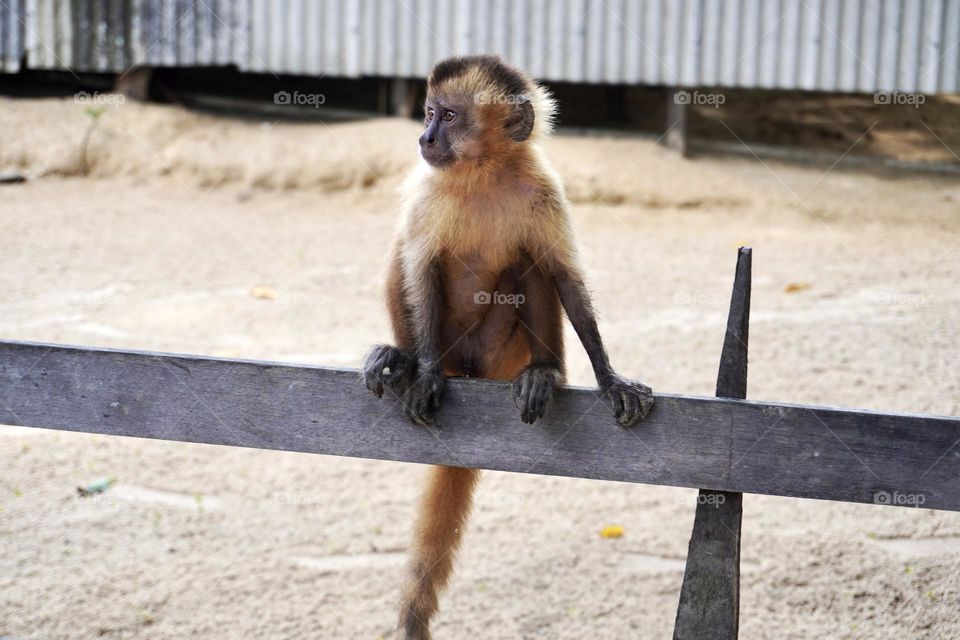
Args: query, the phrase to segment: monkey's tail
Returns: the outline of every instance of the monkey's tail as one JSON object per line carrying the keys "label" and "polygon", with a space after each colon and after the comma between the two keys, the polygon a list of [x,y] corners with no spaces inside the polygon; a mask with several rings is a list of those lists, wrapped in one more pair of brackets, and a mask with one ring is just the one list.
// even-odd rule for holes
{"label": "monkey's tail", "polygon": [[479,470],[455,467],[437,466],[431,468],[422,499],[411,545],[407,580],[401,605],[399,626],[407,640],[429,640],[429,621],[438,608],[438,597],[447,585],[471,510],[473,492],[480,474]]}

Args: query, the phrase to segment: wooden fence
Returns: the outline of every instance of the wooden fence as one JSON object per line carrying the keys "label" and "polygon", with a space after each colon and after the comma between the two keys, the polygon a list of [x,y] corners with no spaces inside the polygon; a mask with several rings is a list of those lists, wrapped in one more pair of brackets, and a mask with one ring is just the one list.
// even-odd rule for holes
{"label": "wooden fence", "polygon": [[[631,431],[619,428],[594,389],[570,388],[558,394],[544,419],[532,427],[521,423],[506,383],[452,378],[435,429],[416,428],[405,419],[396,400],[377,400],[359,383],[357,371],[266,362],[8,341],[0,343],[0,423],[71,431],[542,474],[701,488],[674,633],[676,639],[736,638],[738,625],[741,492],[960,511],[960,418],[881,413],[744,400],[746,387],[751,252],[743,247],[739,255],[715,398],[658,394],[652,415]],[[725,499],[708,499],[721,492]]]}

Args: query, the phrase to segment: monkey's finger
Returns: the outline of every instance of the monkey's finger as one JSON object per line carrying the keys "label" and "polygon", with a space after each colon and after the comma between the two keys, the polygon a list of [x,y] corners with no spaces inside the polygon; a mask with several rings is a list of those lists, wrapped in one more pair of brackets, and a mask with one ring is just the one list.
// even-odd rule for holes
{"label": "monkey's finger", "polygon": [[636,420],[639,414],[639,399],[631,390],[627,390],[622,394],[623,398],[623,412],[618,421],[624,427],[630,427]]}
{"label": "monkey's finger", "polygon": [[387,364],[389,371],[384,373],[387,385],[392,388],[400,388],[407,379],[412,370],[410,360],[400,352],[398,350]]}
{"label": "monkey's finger", "polygon": [[640,390],[636,392],[637,411],[631,423],[631,426],[646,419],[650,412],[654,404],[654,397],[652,392],[649,387],[641,386]]}
{"label": "monkey's finger", "polygon": [[413,408],[406,399],[403,402],[403,407],[404,415],[412,422],[416,424],[416,421],[414,413]]}
{"label": "monkey's finger", "polygon": [[654,398],[651,392],[650,394],[644,394],[640,399],[640,411],[639,420],[641,421],[645,419],[649,414],[654,404]]}
{"label": "monkey's finger", "polygon": [[525,424],[533,424],[534,420],[530,404],[531,404],[531,400],[528,398],[523,401],[521,408],[521,421]]}
{"label": "monkey's finger", "polygon": [[365,370],[377,370],[383,366],[386,362],[387,357],[390,355],[392,348],[386,345],[376,345],[368,352],[364,359],[364,366]]}
{"label": "monkey's finger", "polygon": [[383,375],[383,379],[387,386],[394,389],[398,388],[405,377],[404,372],[395,367],[390,367],[389,371],[385,370]]}
{"label": "monkey's finger", "polygon": [[434,423],[434,418],[433,414],[429,410],[425,410],[420,413],[419,418],[419,423],[423,426],[432,426]]}
{"label": "monkey's finger", "polygon": [[622,414],[623,408],[622,398],[619,389],[613,388],[607,393],[610,400],[613,411],[618,420]]}
{"label": "monkey's finger", "polygon": [[363,376],[366,387],[378,397],[382,397],[384,389],[384,371],[387,366],[384,355],[386,352],[382,349],[375,354],[371,354],[365,367]]}
{"label": "monkey's finger", "polygon": [[534,409],[534,420],[539,419],[543,417],[545,413],[546,407],[552,398],[553,394],[553,383],[551,378],[545,378],[539,387],[536,394],[536,403]]}
{"label": "monkey's finger", "polygon": [[522,395],[518,405],[521,411],[521,421],[525,424],[531,424],[530,415],[530,400],[529,395]]}
{"label": "monkey's finger", "polygon": [[532,424],[533,420],[531,416],[531,395],[533,387],[532,375],[528,372],[522,376],[522,382],[520,394],[521,419],[524,424]]}
{"label": "monkey's finger", "polygon": [[412,387],[401,397],[404,413],[409,420],[415,424],[422,424],[420,416],[417,410],[417,403],[416,388]]}
{"label": "monkey's finger", "polygon": [[520,413],[520,420],[525,424],[532,424],[537,421],[536,397],[531,396],[527,396],[523,403],[523,409]]}
{"label": "monkey's finger", "polygon": [[618,424],[623,427],[625,427],[629,418],[630,406],[630,397],[628,393],[618,392],[617,395],[619,399],[619,403],[620,409],[616,416]]}
{"label": "monkey's finger", "polygon": [[512,387],[512,396],[514,403],[517,408],[520,408],[520,404],[523,380],[525,376],[522,374],[513,380]]}
{"label": "monkey's finger", "polygon": [[372,375],[366,370],[363,377],[365,385],[371,392],[379,398],[381,398],[383,394],[383,387],[381,379],[377,375]]}
{"label": "monkey's finger", "polygon": [[532,373],[528,372],[523,377],[523,381],[521,393],[521,396],[526,404],[529,404],[529,399],[534,387],[534,377]]}
{"label": "monkey's finger", "polygon": [[538,376],[538,380],[531,385],[527,402],[527,415],[530,425],[543,416],[543,412],[545,401],[545,396],[548,392],[547,383],[543,378]]}
{"label": "monkey's finger", "polygon": [[407,417],[414,423],[421,426],[430,426],[433,422],[433,418],[429,413],[424,411],[422,407],[416,405],[412,405],[406,409]]}
{"label": "monkey's finger", "polygon": [[439,395],[427,391],[421,391],[418,397],[418,402],[416,411],[420,420],[421,425],[428,426],[433,424],[433,417],[434,409],[439,407]]}
{"label": "monkey's finger", "polygon": [[524,423],[529,424],[533,424],[538,417],[537,408],[537,400],[535,390],[526,397],[524,404],[521,418]]}
{"label": "monkey's finger", "polygon": [[542,396],[537,393],[531,399],[529,409],[529,423],[532,424],[542,417],[544,412],[544,404]]}
{"label": "monkey's finger", "polygon": [[529,372],[525,372],[515,381],[514,392],[514,398],[515,406],[521,410],[521,419],[525,424],[529,424],[529,399],[531,383],[531,376]]}
{"label": "monkey's finger", "polygon": [[645,385],[638,383],[632,391],[635,397],[637,405],[637,414],[635,418],[635,423],[643,420],[648,414],[654,403],[654,397],[651,389]]}
{"label": "monkey's finger", "polygon": [[417,392],[414,396],[412,404],[412,413],[414,421],[418,424],[423,425],[429,424],[424,409],[423,397],[421,392]]}

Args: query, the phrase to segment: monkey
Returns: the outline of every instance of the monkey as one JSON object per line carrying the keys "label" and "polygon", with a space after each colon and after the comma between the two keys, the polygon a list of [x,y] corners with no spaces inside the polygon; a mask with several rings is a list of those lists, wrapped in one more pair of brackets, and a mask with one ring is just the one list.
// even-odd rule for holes
{"label": "monkey", "polygon": [[[432,426],[450,376],[512,381],[512,395],[523,423],[532,424],[543,417],[552,398],[565,379],[562,318],[565,313],[587,353],[602,397],[608,398],[618,423],[626,429],[645,418],[655,402],[650,387],[615,373],[603,344],[574,244],[568,204],[561,181],[547,161],[538,143],[551,132],[556,106],[551,94],[528,75],[495,56],[452,57],[437,63],[427,78],[424,130],[418,141],[421,160],[402,187],[402,216],[388,261],[386,304],[396,344],[376,344],[366,356],[361,373],[363,384],[379,398],[387,388],[399,398],[406,416],[415,425]],[[479,470],[437,465],[431,469],[415,526],[398,627],[408,640],[429,640],[429,624],[449,579],[466,525]]]}

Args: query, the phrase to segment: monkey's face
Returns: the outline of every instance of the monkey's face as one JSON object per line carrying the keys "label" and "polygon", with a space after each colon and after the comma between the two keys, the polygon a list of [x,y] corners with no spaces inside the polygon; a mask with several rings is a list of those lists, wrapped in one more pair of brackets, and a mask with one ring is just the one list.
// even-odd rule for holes
{"label": "monkey's face", "polygon": [[524,143],[532,134],[534,119],[533,108],[529,100],[523,99],[508,103],[477,104],[475,99],[451,94],[428,95],[425,105],[425,132],[419,137],[420,155],[431,165],[438,168],[448,168],[465,160],[493,162],[496,156],[502,156],[511,144]]}
{"label": "monkey's face", "polygon": [[434,167],[443,168],[452,165],[459,159],[469,128],[470,113],[466,101],[446,96],[428,96],[425,105],[425,130],[419,139],[420,154],[424,160]]}

